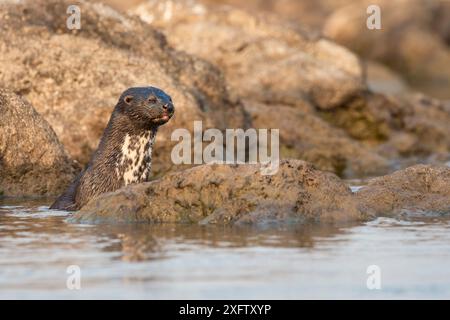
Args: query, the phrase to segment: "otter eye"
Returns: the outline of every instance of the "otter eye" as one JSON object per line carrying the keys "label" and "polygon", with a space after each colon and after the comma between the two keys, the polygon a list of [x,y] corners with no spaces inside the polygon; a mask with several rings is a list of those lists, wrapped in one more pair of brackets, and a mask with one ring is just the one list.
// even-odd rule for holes
{"label": "otter eye", "polygon": [[151,95],[148,99],[148,102],[153,104],[154,103],[158,102],[157,101],[156,97],[152,96]]}
{"label": "otter eye", "polygon": [[133,102],[133,97],[130,95],[126,96],[124,99],[125,103],[130,104],[131,104],[132,100]]}

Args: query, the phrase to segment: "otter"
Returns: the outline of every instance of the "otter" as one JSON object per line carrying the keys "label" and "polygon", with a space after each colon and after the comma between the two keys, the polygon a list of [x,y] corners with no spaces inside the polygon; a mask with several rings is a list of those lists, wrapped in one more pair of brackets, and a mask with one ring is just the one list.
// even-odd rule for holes
{"label": "otter", "polygon": [[124,91],[113,111],[108,124],[103,134],[98,147],[86,169],[79,174],[68,188],[55,202],[49,209],[72,211],[78,210],[82,207],[91,199],[103,193],[111,192],[130,184],[149,181],[151,172],[152,150],[158,127],[168,122],[174,114],[174,107],[171,97],[161,90],[154,87],[134,87]]}

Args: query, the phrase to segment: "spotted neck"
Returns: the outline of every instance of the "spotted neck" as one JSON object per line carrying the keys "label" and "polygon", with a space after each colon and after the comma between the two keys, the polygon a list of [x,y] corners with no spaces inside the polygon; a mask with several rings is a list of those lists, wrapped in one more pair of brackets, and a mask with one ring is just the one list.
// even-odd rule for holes
{"label": "spotted neck", "polygon": [[156,130],[148,130],[150,131],[145,131],[139,134],[131,134],[127,133],[124,137],[120,152],[117,158],[116,171],[117,178],[121,181],[124,186],[135,183],[139,183],[149,181],[151,173],[152,150],[156,136]]}

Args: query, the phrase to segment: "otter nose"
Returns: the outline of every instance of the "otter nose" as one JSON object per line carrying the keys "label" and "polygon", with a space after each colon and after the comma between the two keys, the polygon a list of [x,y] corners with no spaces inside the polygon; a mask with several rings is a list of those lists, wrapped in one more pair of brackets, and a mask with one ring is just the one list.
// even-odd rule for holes
{"label": "otter nose", "polygon": [[163,105],[163,109],[168,112],[171,113],[175,112],[174,111],[174,108],[172,104],[168,103],[168,104]]}

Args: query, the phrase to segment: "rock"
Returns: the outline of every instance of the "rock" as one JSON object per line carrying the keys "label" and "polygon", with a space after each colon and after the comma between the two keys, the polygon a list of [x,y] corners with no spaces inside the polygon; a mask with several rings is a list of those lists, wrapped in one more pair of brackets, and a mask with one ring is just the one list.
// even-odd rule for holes
{"label": "rock", "polygon": [[387,160],[356,140],[351,138],[344,130],[334,127],[310,111],[311,106],[295,107],[280,105],[268,105],[248,101],[244,102],[246,111],[250,114],[253,126],[257,128],[280,128],[280,140],[281,148],[280,153],[282,158],[294,158],[303,159],[314,164],[319,169],[337,173],[339,176],[350,177],[372,176],[387,173],[389,169],[389,164]]}
{"label": "rock", "polygon": [[[350,137],[375,148],[373,151],[392,159],[400,157],[420,156],[427,157],[434,153],[450,153],[450,107],[443,102],[420,94],[410,94],[397,96],[376,94],[368,92],[348,102],[345,106],[333,110],[320,112],[322,117],[334,126],[344,129]],[[380,151],[391,149],[390,153]]]}
{"label": "rock", "polygon": [[[222,68],[234,92],[245,100],[246,109],[251,115],[253,128],[280,128],[282,156],[289,158],[294,157],[313,162],[318,168],[331,171],[346,177],[387,173],[388,161],[352,139],[338,128],[334,128],[327,124],[316,111],[333,113],[338,109],[364,94],[367,89],[364,83],[363,71],[359,59],[350,52],[328,40],[316,37],[312,34],[294,27],[275,18],[253,14],[231,7],[205,6],[196,1],[145,1],[145,2],[131,11],[152,25],[163,30],[171,44],[216,64]],[[347,130],[347,126],[340,126]]]}
{"label": "rock", "polygon": [[450,168],[445,166],[416,165],[389,175],[370,180],[367,186],[365,186],[356,193],[362,211],[370,215],[383,216],[392,216],[400,214],[425,216],[429,215],[444,214],[450,214]]}
{"label": "rock", "polygon": [[197,55],[221,67],[234,90],[242,97],[272,104],[281,104],[294,105],[299,100],[308,100],[321,109],[332,109],[344,103],[353,96],[365,89],[360,62],[354,54],[342,47],[326,39],[317,37],[309,33],[275,18],[261,16],[230,7],[207,7],[195,1],[184,0],[180,1],[157,1],[149,0],[131,11],[153,26],[163,29],[171,44],[192,54]]}
{"label": "rock", "polygon": [[247,224],[256,225],[267,225],[313,223],[336,223],[366,221],[380,216],[391,217],[400,215],[425,217],[446,214],[450,214],[450,166],[416,165],[389,175],[372,179],[362,188],[355,193],[351,192],[347,185],[333,174],[315,170],[312,165],[300,160],[283,160],[277,173],[272,176],[261,175],[259,165],[204,165],[167,175],[160,179],[149,183],[128,186],[113,193],[104,194],[92,200],[68,221],[78,223],[181,223],[235,225]]}
{"label": "rock", "polygon": [[[389,66],[403,75],[417,89],[437,98],[449,99],[449,77],[450,11],[450,2],[440,0],[391,0],[301,0],[249,0],[245,1],[233,0],[201,0],[211,5],[228,4],[245,9],[251,14],[275,14],[281,18],[289,21],[295,25],[301,24],[303,28],[308,27],[310,31],[318,33],[321,29],[325,35],[356,52],[365,58],[374,59]],[[366,26],[368,5],[379,5],[381,9],[381,18],[382,30],[369,30]]]}
{"label": "rock", "polygon": [[251,13],[260,12],[266,14],[275,14],[293,23],[297,23],[299,22],[313,30],[321,30],[326,17],[342,5],[354,0],[269,0],[249,0],[245,1],[235,0],[202,0],[202,3],[213,5],[221,4],[232,5],[246,10]]}
{"label": "rock", "polygon": [[450,77],[450,50],[448,46],[450,3],[446,1],[436,1],[402,0],[395,1],[385,0],[380,0],[375,3],[380,6],[382,30],[370,30],[365,27],[368,15],[366,9],[373,1],[365,0],[354,2],[335,11],[327,20],[323,28],[324,34],[339,43],[351,49],[366,58],[376,60],[387,65],[401,73],[412,86],[432,96],[443,99],[449,99]]}
{"label": "rock", "polygon": [[[415,89],[437,98],[444,99],[449,99],[449,83],[450,6],[449,1],[435,0],[391,0],[301,0],[249,0],[245,1],[233,0],[201,0],[211,5],[226,4],[245,9],[252,15],[263,14],[275,14],[281,18],[290,22],[295,25],[301,24],[303,29],[308,28],[311,32],[318,33],[322,30],[326,36],[349,48],[363,57],[369,59],[375,59],[389,66],[403,75]],[[381,9],[381,18],[382,30],[370,30],[365,26],[368,16],[367,11],[368,5],[379,5]]]}
{"label": "rock", "polygon": [[[152,25],[164,30],[170,43],[216,64],[223,69],[232,88],[246,101],[247,109],[251,114],[254,126],[264,128],[281,128],[282,156],[295,157],[314,162],[320,169],[331,170],[346,177],[386,173],[388,161],[404,156],[428,156],[433,153],[449,151],[450,135],[446,135],[449,113],[436,101],[426,108],[412,96],[400,78],[383,66],[370,62],[366,71],[355,55],[332,42],[292,25],[271,16],[260,16],[257,10],[246,12],[232,7],[206,6],[197,1],[162,1],[148,0],[131,11]],[[380,85],[380,72],[383,84],[389,83],[389,89]],[[326,137],[312,136],[317,131]],[[336,139],[327,139],[338,132]],[[427,145],[420,141],[431,141]]]}
{"label": "rock", "polygon": [[279,171],[273,176],[260,175],[260,165],[203,165],[180,172],[169,174],[158,180],[144,184],[132,185],[112,193],[104,194],[92,200],[71,218],[70,222],[85,223],[135,223],[139,222],[162,223],[238,224],[296,223],[315,222],[335,222],[356,221],[368,218],[358,210],[352,193],[348,187],[334,175],[316,170],[308,163],[298,160],[285,160],[280,163]]}
{"label": "rock", "polygon": [[410,154],[421,154],[428,155],[436,153],[446,153],[450,152],[450,105],[443,103],[442,101],[430,98],[421,94],[414,94],[399,99],[404,111],[403,125],[402,130],[412,134],[416,138],[414,143],[409,151]]}
{"label": "rock", "polygon": [[26,100],[7,90],[0,89],[0,194],[6,196],[53,196],[60,193],[74,177],[79,168],[72,162],[49,125],[34,109]]}
{"label": "rock", "polygon": [[0,3],[0,18],[2,22],[0,36],[0,86],[5,86],[26,97],[51,125],[71,156],[86,165],[100,137],[121,92],[130,86],[151,85],[162,88],[172,96],[177,112],[174,118],[168,125],[161,128],[154,150],[153,171],[157,174],[173,169],[170,152],[175,142],[170,142],[170,134],[176,128],[192,129],[194,120],[202,120],[204,129],[211,127],[222,129],[229,128],[244,128],[248,125],[242,106],[237,99],[229,95],[221,72],[208,62],[175,50],[169,46],[161,33],[136,18],[121,14],[102,4],[83,1],[77,2],[81,8],[81,30],[68,30],[66,26],[67,10],[72,1],[29,1]]}
{"label": "rock", "polygon": [[391,120],[391,111],[396,105],[390,101],[388,97],[384,95],[366,92],[349,101],[346,105],[336,109],[322,112],[321,115],[324,119],[335,126],[343,129],[354,139],[374,144],[383,142],[390,138],[392,128],[389,121]]}
{"label": "rock", "polygon": [[372,61],[368,61],[366,64],[367,84],[370,91],[376,93],[391,95],[395,95],[404,94],[408,93],[410,90],[404,80],[397,74],[393,71],[387,67],[379,63]]}

